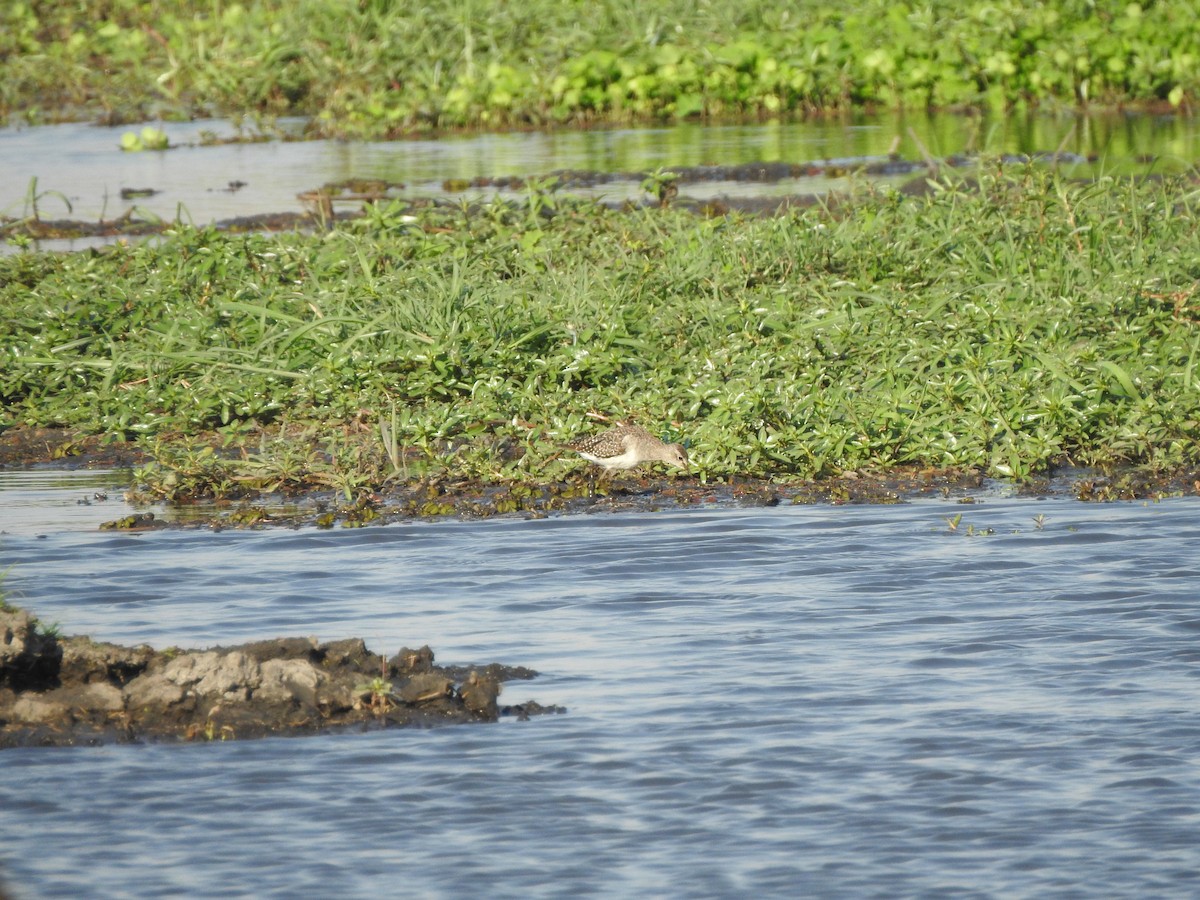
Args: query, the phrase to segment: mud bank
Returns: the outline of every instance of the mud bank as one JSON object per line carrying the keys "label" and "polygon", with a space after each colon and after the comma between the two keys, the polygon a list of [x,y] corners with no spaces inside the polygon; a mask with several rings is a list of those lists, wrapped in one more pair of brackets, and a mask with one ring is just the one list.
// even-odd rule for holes
{"label": "mud bank", "polygon": [[[784,504],[893,504],[930,496],[969,505],[998,488],[1025,497],[1069,496],[1088,502],[1155,500],[1178,496],[1200,496],[1200,470],[1154,471],[1134,468],[1102,471],[1065,467],[1022,481],[1000,482],[972,469],[894,466],[875,471],[844,472],[811,479],[769,479],[737,476],[710,483],[696,476],[631,472],[608,478],[584,465],[565,479],[536,482],[495,482],[444,475],[397,482],[389,480],[359,491],[352,500],[313,479],[300,478],[288,491],[263,492],[248,487],[217,497],[204,490],[178,490],[171,494],[134,483],[125,498],[141,510],[102,523],[104,530],[204,529],[282,527],[358,527],[448,517],[479,519],[500,515],[540,518],[551,515],[712,507],[716,506],[757,507]],[[81,434],[69,429],[18,427],[0,433],[0,468],[131,469],[148,461],[141,444]],[[206,435],[216,454],[236,454],[237,448],[221,448],[219,435]],[[162,517],[148,508],[164,504],[187,514]],[[79,502],[105,502],[106,494]]]}
{"label": "mud bank", "polygon": [[23,609],[7,606],[0,608],[0,747],[223,740],[310,734],[333,730],[358,730],[494,721],[503,716],[525,717],[564,710],[532,703],[503,707],[498,701],[502,682],[536,677],[530,669],[492,664],[476,668],[437,666],[430,648],[404,649],[389,659],[371,652],[360,638],[322,643],[307,637],[276,638],[236,646],[194,650],[156,650],[146,645],[128,647],[77,637],[64,637],[42,628],[35,617]]}

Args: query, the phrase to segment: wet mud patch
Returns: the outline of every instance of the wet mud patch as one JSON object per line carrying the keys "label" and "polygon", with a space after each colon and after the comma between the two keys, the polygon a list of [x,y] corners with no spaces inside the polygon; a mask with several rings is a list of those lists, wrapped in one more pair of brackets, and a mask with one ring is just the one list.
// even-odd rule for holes
{"label": "wet mud patch", "polygon": [[[291,527],[346,528],[439,518],[482,519],[505,515],[536,518],[554,515],[702,508],[775,506],[781,504],[894,504],[931,496],[970,505],[998,488],[1023,497],[1070,496],[1089,502],[1148,500],[1200,495],[1200,471],[1157,472],[1137,469],[1101,472],[1066,467],[1022,482],[999,482],[974,469],[896,466],[876,471],[854,471],[808,479],[730,477],[711,483],[696,475],[660,475],[649,469],[606,477],[583,464],[566,478],[513,481],[500,481],[442,475],[400,480],[385,478],[354,492],[352,498],[330,488],[318,473],[300,474],[287,490],[256,489],[249,481],[228,494],[213,496],[209,482],[197,481],[192,489],[163,493],[163,485],[134,484],[125,496],[137,511],[102,523],[101,529],[128,531],[166,529]],[[130,469],[151,462],[141,444],[81,434],[68,429],[17,427],[0,433],[0,468]],[[212,456],[236,462],[242,449],[225,445],[218,434],[196,436],[197,443],[214,449]],[[168,506],[168,515],[156,514],[150,507]]]}
{"label": "wet mud patch", "polygon": [[202,650],[156,650],[146,645],[131,647],[59,635],[45,628],[26,610],[3,605],[0,609],[0,747],[90,745],[109,743],[204,741],[315,734],[322,732],[489,722],[504,716],[523,718],[566,710],[531,702],[508,707],[499,702],[503,681],[534,679],[533,670],[494,663],[478,667],[437,666],[430,648],[403,649],[390,658],[371,652],[360,638],[321,643],[312,638],[286,637]]}
{"label": "wet mud patch", "polygon": [[[25,239],[33,241],[147,237],[163,234],[178,227],[177,222],[156,218],[142,218],[131,209],[117,218],[93,222],[70,219],[11,218],[0,216],[0,240]],[[231,233],[270,232],[310,229],[333,222],[359,218],[363,215],[359,212],[340,212],[321,218],[306,212],[284,212],[235,217],[214,222],[214,229]]]}
{"label": "wet mud patch", "polygon": [[[299,498],[264,497],[239,503],[226,512],[210,507],[202,514],[172,522],[148,521],[143,517],[129,517],[132,531],[156,527],[224,529],[267,526],[349,528],[437,518],[482,519],[497,516],[540,518],[555,515],[666,511],[683,509],[772,507],[784,504],[817,505],[892,505],[929,497],[971,506],[1001,486],[975,471],[948,469],[910,469],[875,474],[851,474],[812,480],[784,482],[745,478],[710,485],[688,477],[627,477],[597,484],[584,475],[569,480],[539,484],[494,485],[470,481],[435,481],[419,483],[361,497],[354,503],[342,503],[332,492],[311,493]],[[1006,490],[1021,497],[1071,496],[1084,501],[1157,500],[1172,496],[1200,494],[1200,474],[1182,473],[1168,478],[1136,472],[1108,476],[1075,474],[1002,485]]]}
{"label": "wet mud patch", "polygon": [[[322,490],[289,495],[267,494],[239,500],[205,500],[173,504],[167,517],[157,518],[153,512],[137,512],[102,524],[106,530],[208,529],[284,527],[351,528],[435,519],[481,520],[503,515],[534,519],[550,516],[695,509],[771,507],[786,504],[843,506],[901,504],[921,498],[936,498],[965,505],[983,502],[998,489],[1019,497],[1070,496],[1082,501],[1097,502],[1164,499],[1169,497],[1200,495],[1200,473],[1193,472],[1164,476],[1131,471],[1112,475],[1070,474],[1013,483],[991,481],[977,471],[908,469],[874,474],[855,474],[791,482],[746,478],[710,484],[686,476],[628,477],[593,482],[585,473],[560,482],[496,484],[470,480],[432,479],[362,494],[349,503],[334,491]],[[136,490],[126,496],[136,500]]]}
{"label": "wet mud patch", "polygon": [[876,477],[848,477],[780,484],[755,478],[710,484],[691,477],[627,477],[598,482],[583,474],[557,482],[496,484],[471,480],[427,479],[365,494],[348,503],[338,493],[325,490],[292,495],[268,494],[240,500],[212,500],[173,504],[170,517],[158,518],[151,511],[128,515],[102,524],[104,530],[207,529],[281,527],[351,528],[434,519],[482,520],[502,515],[536,519],[556,515],[662,511],[694,508],[767,507],[783,504],[894,504],[919,496],[966,496],[980,489],[984,481],[977,473],[940,471],[936,473],[907,473]]}
{"label": "wet mud patch", "polygon": [[52,465],[63,468],[127,468],[147,462],[147,458],[138,445],[104,436],[83,433],[74,429],[25,426],[14,426],[0,432],[0,468],[28,468]]}

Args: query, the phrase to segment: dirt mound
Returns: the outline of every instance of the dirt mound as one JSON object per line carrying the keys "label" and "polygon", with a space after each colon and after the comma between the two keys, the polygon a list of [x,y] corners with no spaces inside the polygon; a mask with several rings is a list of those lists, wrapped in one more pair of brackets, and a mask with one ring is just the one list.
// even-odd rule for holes
{"label": "dirt mound", "polygon": [[45,632],[26,610],[6,606],[0,610],[0,747],[128,742],[231,739],[316,733],[334,729],[388,727],[494,721],[501,715],[526,716],[563,710],[531,703],[503,708],[498,702],[502,681],[536,677],[532,670],[493,664],[478,668],[436,666],[431,649],[402,650],[390,659],[370,652],[361,638],[322,643],[310,638],[281,638],[202,650],[156,650],[146,645],[127,647]]}

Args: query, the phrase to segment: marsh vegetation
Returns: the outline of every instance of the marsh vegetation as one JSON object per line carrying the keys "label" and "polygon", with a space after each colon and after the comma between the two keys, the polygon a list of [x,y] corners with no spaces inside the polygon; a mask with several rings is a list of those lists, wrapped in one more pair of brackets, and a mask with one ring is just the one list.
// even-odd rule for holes
{"label": "marsh vegetation", "polygon": [[600,0],[581,21],[577,5],[548,2],[463,4],[449,0],[417,4],[304,2],[190,3],[168,0],[148,5],[128,0],[69,5],[32,0],[6,4],[0,14],[0,117],[37,122],[92,116],[113,123],[177,117],[245,114],[264,121],[283,115],[309,115],[311,135],[373,137],[445,127],[490,127],[773,116],[865,108],[1055,107],[1145,105],[1187,109],[1200,95],[1200,18],[1188,0],[1142,4],[1113,0],[1036,4],[1018,2],[901,4],[877,0],[798,6],[767,1],[695,3]]}
{"label": "marsh vegetation", "polygon": [[526,203],[463,207],[378,203],[361,219],[315,234],[240,235],[180,226],[155,242],[69,255],[25,253],[0,260],[0,394],[5,425],[58,426],[135,442],[151,462],[141,475],[165,497],[327,487],[351,498],[388,484],[432,477],[470,478],[489,483],[541,483],[579,468],[560,454],[560,442],[598,428],[603,417],[635,420],[660,436],[684,441],[696,473],[706,483],[742,476],[789,480],[908,467],[954,467],[1021,479],[1063,464],[1176,471],[1197,465],[1200,258],[1191,228],[1198,194],[1188,179],[1070,183],[1043,169],[993,167],[976,179],[936,182],[919,196],[868,190],[851,201],[770,217],[705,217],[667,207],[616,210],[531,189]]}

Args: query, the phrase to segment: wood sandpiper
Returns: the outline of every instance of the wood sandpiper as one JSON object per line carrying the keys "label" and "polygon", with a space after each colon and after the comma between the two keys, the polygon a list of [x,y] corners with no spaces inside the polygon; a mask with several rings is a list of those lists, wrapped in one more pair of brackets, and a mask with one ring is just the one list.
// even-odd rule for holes
{"label": "wood sandpiper", "polygon": [[634,425],[622,425],[606,431],[578,439],[567,444],[567,448],[577,452],[584,458],[603,467],[607,473],[616,470],[631,469],[645,462],[662,461],[674,466],[689,470],[689,461],[685,448],[680,444],[663,442],[641,427]]}

